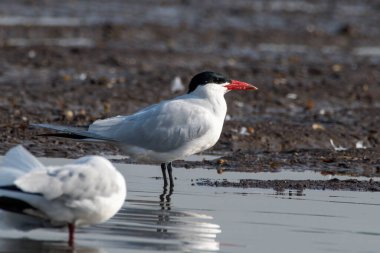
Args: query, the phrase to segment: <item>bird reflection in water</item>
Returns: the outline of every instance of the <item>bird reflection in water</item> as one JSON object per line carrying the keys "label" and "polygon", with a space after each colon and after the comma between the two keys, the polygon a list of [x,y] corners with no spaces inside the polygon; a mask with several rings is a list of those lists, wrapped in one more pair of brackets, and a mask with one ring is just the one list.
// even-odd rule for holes
{"label": "bird reflection in water", "polygon": [[69,247],[66,242],[53,241],[35,240],[24,238],[0,238],[0,253],[6,252],[10,252],[17,253],[15,252],[36,253],[46,252],[67,253],[107,253],[105,249],[88,246],[83,246]]}
{"label": "bird reflection in water", "polygon": [[[221,231],[220,226],[214,223],[210,223],[212,217],[206,214],[184,208],[178,209],[172,201],[173,193],[173,188],[168,187],[164,187],[161,193],[144,191],[138,193],[132,198],[128,199],[124,206],[119,213],[106,223],[86,228],[82,228],[78,230],[77,244],[77,252],[81,249],[92,248],[94,249],[87,252],[105,252],[104,250],[110,249],[109,252],[115,252],[114,249],[131,250],[160,251],[187,252],[218,251],[220,247],[216,237]],[[36,252],[40,252],[41,246],[48,249],[53,249],[53,252],[70,252],[70,249],[62,246],[59,251],[56,250],[57,246],[53,240],[61,238],[66,238],[64,232],[54,235],[48,234],[53,237],[47,240],[46,233],[42,234],[37,231],[33,231],[33,234],[37,240],[31,240],[33,247],[32,253]],[[23,248],[24,243],[12,243],[12,239],[3,239],[3,245],[0,239],[0,253],[5,243],[11,243],[14,249]],[[17,250],[9,252],[26,252]]]}
{"label": "bird reflection in water", "polygon": [[[160,201],[159,204],[161,208],[161,213],[158,214],[158,218],[157,225],[161,226],[165,226],[166,224],[170,222],[170,213],[166,212],[171,210],[171,197],[173,193],[173,188],[172,186],[164,185],[162,195],[161,193],[159,197]],[[158,229],[157,227],[157,232],[161,232],[166,233],[168,228],[164,227],[159,227]]]}

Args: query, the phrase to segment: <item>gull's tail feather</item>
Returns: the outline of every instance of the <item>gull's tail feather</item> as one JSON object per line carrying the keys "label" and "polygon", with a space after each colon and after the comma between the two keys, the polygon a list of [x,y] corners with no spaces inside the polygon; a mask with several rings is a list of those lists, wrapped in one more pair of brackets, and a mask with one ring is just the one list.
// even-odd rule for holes
{"label": "gull's tail feather", "polygon": [[67,138],[80,140],[87,141],[96,141],[113,142],[117,142],[117,140],[88,131],[87,128],[81,127],[72,127],[59,125],[47,124],[32,124],[29,126],[36,128],[42,128],[56,131],[59,133],[52,133],[42,134],[42,136],[50,136]]}
{"label": "gull's tail feather", "polygon": [[38,210],[28,203],[22,200],[19,200],[19,199],[6,196],[0,196],[0,209],[4,210],[5,211],[17,213],[21,214],[25,214],[25,211],[29,209],[32,210]]}
{"label": "gull's tail feather", "polygon": [[3,167],[20,170],[20,171],[27,172],[34,169],[38,169],[45,168],[45,166],[40,162],[28,151],[21,145],[16,145],[18,146],[14,147],[7,152],[4,157],[1,166]]}

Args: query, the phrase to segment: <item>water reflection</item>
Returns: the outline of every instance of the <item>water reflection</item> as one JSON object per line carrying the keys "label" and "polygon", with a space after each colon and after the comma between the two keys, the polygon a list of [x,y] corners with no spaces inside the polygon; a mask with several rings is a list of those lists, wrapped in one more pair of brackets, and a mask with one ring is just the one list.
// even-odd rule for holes
{"label": "water reflection", "polygon": [[289,190],[282,188],[278,188],[274,189],[275,191],[275,195],[286,196],[292,197],[293,196],[305,196],[304,191],[304,189],[290,190]]}
{"label": "water reflection", "polygon": [[10,253],[8,252],[16,253],[20,252],[21,253],[39,253],[43,252],[66,253],[106,253],[108,252],[100,248],[96,248],[80,246],[74,248],[70,248],[65,242],[43,241],[34,240],[22,238],[3,239],[3,237],[0,241],[0,251],[1,253],[5,252]]}
{"label": "water reflection", "polygon": [[[166,212],[171,210],[170,201],[171,203],[171,196],[173,193],[173,188],[170,184],[170,188],[167,184],[166,186],[163,186],[163,192],[164,193],[160,194],[159,200],[160,198],[160,205],[162,213],[163,214],[158,215],[158,220],[157,225],[159,225],[161,226],[169,223],[170,221],[170,215],[167,215],[168,212]],[[167,229],[165,228],[157,228],[157,232],[167,233]]]}
{"label": "water reflection", "polygon": [[188,210],[182,210],[171,205],[171,197],[173,193],[173,188],[168,187],[164,187],[162,193],[158,195],[158,200],[146,199],[130,199],[117,215],[107,223],[96,226],[91,229],[81,231],[84,233],[89,233],[102,236],[102,245],[121,248],[153,250],[176,251],[215,251],[219,250],[219,243],[216,239],[216,235],[221,232],[219,225],[206,222],[212,217]]}
{"label": "water reflection", "polygon": [[[219,243],[216,239],[217,234],[221,232],[220,226],[209,222],[212,217],[204,214],[177,207],[171,203],[171,198],[173,194],[173,188],[168,187],[164,187],[161,193],[153,192],[140,192],[127,200],[124,206],[119,213],[106,223],[90,227],[77,229],[76,242],[75,249],[69,248],[65,242],[66,238],[65,231],[49,230],[36,230],[29,233],[9,237],[17,237],[15,238],[0,238],[0,252],[29,252],[33,253],[40,252],[105,252],[106,248],[108,253],[117,252],[122,249],[137,249],[142,252],[162,251],[186,252],[219,251]],[[18,238],[26,235],[34,238],[32,239]],[[6,231],[0,231],[2,234]]]}

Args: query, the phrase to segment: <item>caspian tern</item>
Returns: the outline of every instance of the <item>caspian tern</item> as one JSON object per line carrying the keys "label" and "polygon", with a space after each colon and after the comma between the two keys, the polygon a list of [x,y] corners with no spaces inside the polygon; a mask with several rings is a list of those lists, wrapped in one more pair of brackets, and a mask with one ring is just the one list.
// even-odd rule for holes
{"label": "caspian tern", "polygon": [[124,178],[108,160],[99,156],[86,156],[76,160],[73,163],[61,166],[47,167],[42,164],[30,153],[20,145],[9,150],[5,156],[0,167],[0,207],[2,211],[4,225],[18,229],[27,230],[44,227],[60,227],[68,225],[69,231],[69,245],[73,247],[75,227],[101,223],[113,217],[124,203],[126,196],[126,183]]}
{"label": "caspian tern", "polygon": [[174,185],[172,174],[172,161],[185,158],[190,155],[203,151],[213,146],[219,140],[227,110],[224,94],[232,90],[256,90],[257,88],[247,83],[235,80],[230,80],[218,73],[207,71],[195,75],[190,82],[187,94],[152,105],[131,115],[125,116],[118,116],[105,119],[97,120],[86,128],[70,127],[48,124],[35,124],[31,126],[55,130],[62,133],[43,134],[47,136],[65,137],[88,141],[99,141],[108,142],[118,145],[125,153],[138,160],[160,162],[165,186],[167,185],[166,170],[168,171],[171,186]]}

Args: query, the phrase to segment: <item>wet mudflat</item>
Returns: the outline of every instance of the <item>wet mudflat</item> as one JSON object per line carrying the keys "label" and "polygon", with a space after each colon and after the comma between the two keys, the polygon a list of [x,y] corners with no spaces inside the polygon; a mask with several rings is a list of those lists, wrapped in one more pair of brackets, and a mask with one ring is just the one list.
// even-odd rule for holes
{"label": "wet mudflat", "polygon": [[[185,93],[187,83],[194,74],[206,70],[220,71],[233,78],[250,82],[259,87],[259,92],[236,92],[227,94],[228,113],[220,141],[208,152],[223,156],[225,170],[254,171],[275,171],[281,169],[309,169],[368,176],[379,176],[380,110],[380,66],[378,15],[379,4],[375,1],[226,1],[218,1],[218,6],[210,2],[188,1],[114,1],[93,1],[91,5],[81,1],[45,3],[36,1],[1,1],[0,6],[0,136],[2,153],[18,143],[22,143],[36,155],[52,157],[77,157],[87,154],[119,154],[120,150],[112,146],[80,143],[58,139],[49,139],[35,136],[42,131],[30,130],[27,124],[44,122],[85,126],[96,119],[131,113],[150,104]],[[207,165],[216,168],[220,163],[216,161]],[[200,166],[179,162],[178,166]],[[341,151],[337,152],[332,148],[331,141]],[[172,85],[176,77],[180,84]]]}
{"label": "wet mudflat", "polygon": [[[256,251],[263,252],[283,251],[333,252],[339,251],[348,252],[377,252],[378,243],[380,236],[380,223],[377,218],[380,208],[380,194],[371,192],[317,190],[306,190],[302,191],[290,190],[282,192],[266,189],[193,186],[202,177],[233,181],[250,178],[279,179],[296,178],[300,179],[309,178],[328,181],[329,177],[316,172],[309,172],[305,175],[301,172],[255,173],[227,172],[219,175],[215,170],[175,168],[176,186],[173,192],[163,189],[159,168],[154,166],[127,164],[116,164],[127,180],[128,196],[123,208],[114,218],[103,224],[78,230],[75,252],[104,252],[113,253],[133,250],[137,252],[248,252]],[[10,230],[0,229],[0,252],[73,252],[64,244],[67,236],[66,231],[37,230],[24,233]],[[62,159],[43,159],[44,163],[52,165],[67,162]],[[360,182],[367,178],[357,177]],[[337,176],[343,180],[347,176]]]}

